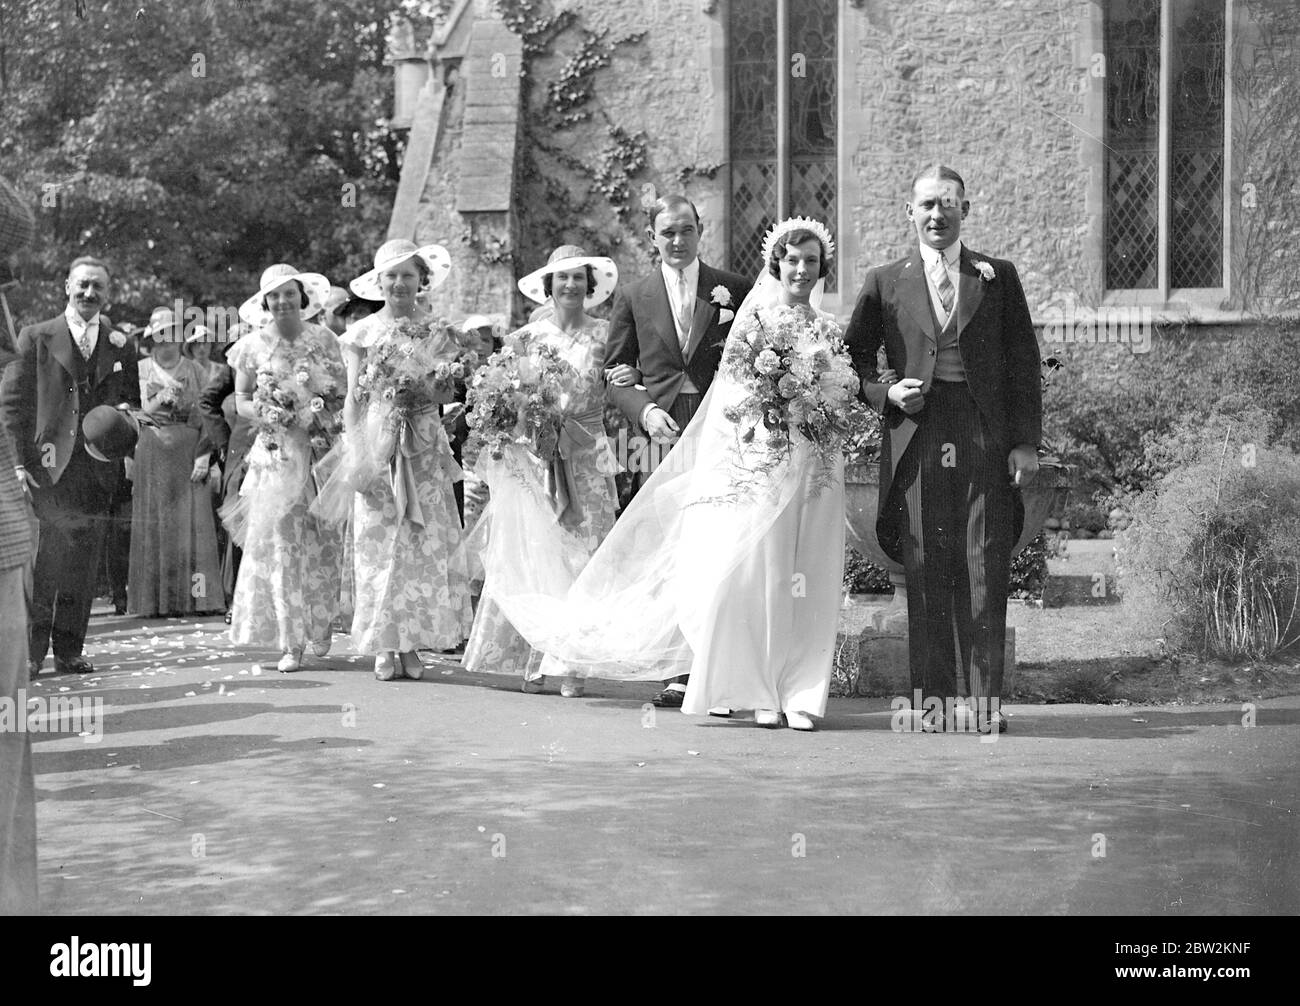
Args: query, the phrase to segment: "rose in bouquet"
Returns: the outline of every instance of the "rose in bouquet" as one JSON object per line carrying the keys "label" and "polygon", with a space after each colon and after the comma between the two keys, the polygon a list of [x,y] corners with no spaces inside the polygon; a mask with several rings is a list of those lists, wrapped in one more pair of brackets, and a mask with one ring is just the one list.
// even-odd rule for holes
{"label": "rose in bouquet", "polygon": [[515,343],[492,354],[474,376],[467,397],[467,422],[471,429],[471,440],[466,449],[473,451],[485,451],[495,460],[502,459],[508,445],[520,445],[544,462],[549,462],[555,452],[570,397],[579,380],[577,370],[561,357],[555,348],[525,335],[516,338]]}
{"label": "rose in bouquet", "polygon": [[464,380],[468,372],[452,327],[443,320],[422,321],[402,317],[389,323],[368,349],[364,367],[357,380],[356,397],[359,402],[381,402],[391,407],[392,425],[398,425],[422,410],[454,400],[455,382]]}
{"label": "rose in bouquet", "polygon": [[832,465],[839,456],[858,452],[878,434],[879,424],[875,413],[856,399],[860,383],[837,326],[830,320],[793,307],[775,306],[758,310],[744,318],[741,329],[728,343],[722,366],[740,386],[744,395],[724,410],[724,417],[736,426],[749,471],[757,475],[769,474],[790,455],[794,436],[805,438],[816,458],[823,477],[814,484],[825,485]]}
{"label": "rose in bouquet", "polygon": [[303,431],[316,451],[328,450],[341,429],[341,411],[346,395],[346,378],[340,361],[302,351],[290,357],[273,357],[259,368],[252,398],[258,417],[257,423],[267,450],[275,452],[290,431]]}

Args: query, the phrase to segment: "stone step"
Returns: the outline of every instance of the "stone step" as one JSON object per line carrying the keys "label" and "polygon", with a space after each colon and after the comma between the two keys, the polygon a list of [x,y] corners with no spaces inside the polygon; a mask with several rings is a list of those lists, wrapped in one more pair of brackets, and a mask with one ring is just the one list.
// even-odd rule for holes
{"label": "stone step", "polygon": [[[851,595],[841,609],[834,661],[836,670],[857,684],[856,693],[860,695],[907,697],[911,694],[906,607],[896,605],[892,597],[872,595]],[[1015,626],[1007,626],[1004,651],[1003,694],[1011,692],[1015,676]]]}

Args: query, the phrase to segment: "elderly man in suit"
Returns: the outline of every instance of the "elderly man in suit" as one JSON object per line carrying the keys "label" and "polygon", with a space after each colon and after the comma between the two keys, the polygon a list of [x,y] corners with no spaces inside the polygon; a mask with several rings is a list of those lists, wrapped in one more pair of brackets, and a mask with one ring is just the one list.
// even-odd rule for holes
{"label": "elderly man in suit", "polygon": [[[905,567],[908,597],[910,675],[913,693],[955,708],[961,673],[981,732],[1006,731],[1006,720],[1000,709],[1010,554],[1024,516],[1017,490],[1035,477],[1041,428],[1040,353],[1016,267],[1007,261],[969,250],[959,237],[970,206],[960,174],[937,164],[916,175],[906,211],[919,243],[906,257],[868,271],[845,337],[863,383],[864,396],[884,417],[877,532],[883,548]],[[877,352],[882,347],[899,381],[878,381]],[[924,728],[942,727],[931,718]]]}
{"label": "elderly man in suit", "polygon": [[[717,370],[730,323],[753,282],[708,266],[697,257],[702,225],[694,203],[682,195],[661,196],[651,207],[646,235],[658,253],[661,265],[650,274],[619,289],[611,313],[605,364],[609,380],[608,397],[634,425],[659,444],[674,442],[694,415]],[[661,707],[680,707],[686,690],[685,676],[669,682],[653,702]]]}
{"label": "elderly man in suit", "polygon": [[123,333],[115,331],[104,312],[109,303],[110,279],[107,267],[98,259],[83,257],[72,262],[64,287],[69,300],[62,316],[22,328],[17,343],[18,358],[6,369],[0,389],[0,411],[18,452],[17,476],[29,491],[40,526],[29,618],[29,674],[36,676],[52,643],[57,672],[90,673],[94,667],[81,656],[95,587],[86,565],[99,555],[110,498],[124,475],[122,461],[98,461],[86,452],[81,418],[97,406],[140,407],[140,393],[135,349]]}

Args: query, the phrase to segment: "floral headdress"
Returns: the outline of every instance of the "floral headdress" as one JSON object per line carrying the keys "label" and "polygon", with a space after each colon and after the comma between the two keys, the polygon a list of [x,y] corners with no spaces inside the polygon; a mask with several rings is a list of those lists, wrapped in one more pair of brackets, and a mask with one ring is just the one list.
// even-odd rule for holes
{"label": "floral headdress", "polygon": [[823,247],[826,260],[831,262],[835,255],[835,244],[828,229],[819,220],[803,217],[792,217],[775,224],[766,234],[762,248],[763,262],[770,262],[774,250],[778,242],[784,235],[799,230],[806,230],[816,235]]}

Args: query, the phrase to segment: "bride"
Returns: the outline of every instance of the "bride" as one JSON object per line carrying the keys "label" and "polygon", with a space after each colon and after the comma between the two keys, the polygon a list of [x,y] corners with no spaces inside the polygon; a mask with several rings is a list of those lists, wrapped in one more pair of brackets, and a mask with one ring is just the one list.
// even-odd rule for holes
{"label": "bride", "polygon": [[[690,673],[683,713],[702,714],[715,707],[754,710],[758,725],[811,730],[825,712],[840,602],[845,533],[842,447],[848,431],[867,425],[866,410],[855,402],[859,384],[843,351],[838,325],[815,306],[834,253],[833,239],[821,223],[796,217],[777,224],[765,237],[763,274],[737,313],[719,371],[696,416],[585,567],[569,558],[578,545],[538,507],[503,505],[514,541],[528,541],[536,569],[549,554],[548,568],[582,569],[561,597],[550,583],[523,578],[496,601],[530,644],[565,661],[571,673],[614,678],[655,680]],[[814,397],[801,398],[795,387],[818,389],[832,408],[804,412]],[[774,407],[768,379],[778,375],[785,400]]]}

